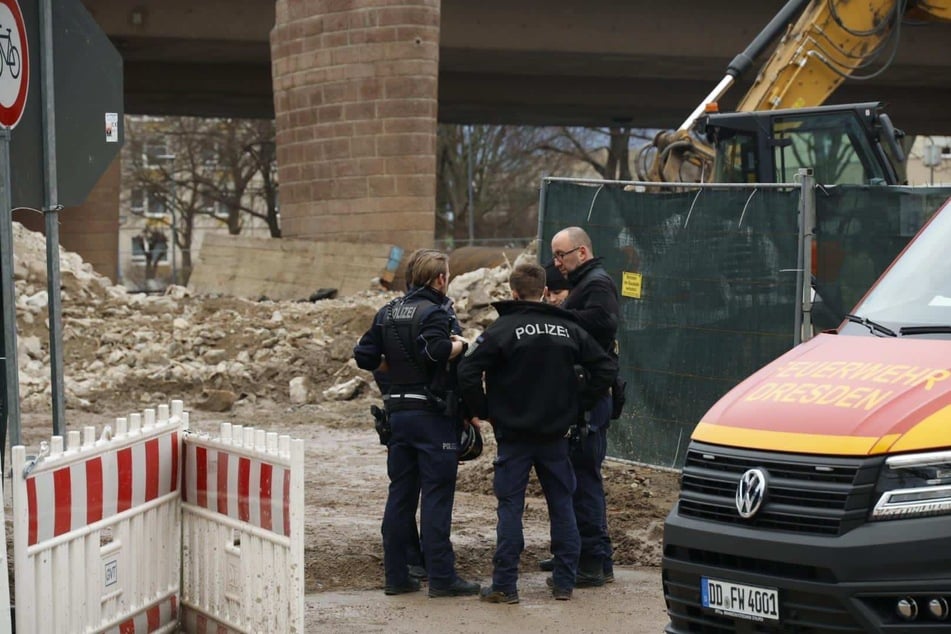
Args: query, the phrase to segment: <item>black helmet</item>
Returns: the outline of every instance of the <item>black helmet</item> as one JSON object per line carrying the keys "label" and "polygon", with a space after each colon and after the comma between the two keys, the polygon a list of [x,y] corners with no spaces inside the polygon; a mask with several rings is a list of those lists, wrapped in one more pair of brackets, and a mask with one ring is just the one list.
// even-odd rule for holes
{"label": "black helmet", "polygon": [[483,439],[480,430],[465,420],[460,437],[459,450],[458,457],[459,461],[467,461],[475,459],[481,455],[483,448]]}

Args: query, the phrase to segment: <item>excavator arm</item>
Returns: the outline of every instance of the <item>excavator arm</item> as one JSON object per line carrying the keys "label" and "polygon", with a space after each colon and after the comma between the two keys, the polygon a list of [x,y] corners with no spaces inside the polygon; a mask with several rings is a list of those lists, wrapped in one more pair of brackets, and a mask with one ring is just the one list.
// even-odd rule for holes
{"label": "excavator arm", "polygon": [[886,69],[897,51],[903,21],[907,19],[951,20],[951,0],[935,0],[916,2],[909,0],[815,0],[784,36],[748,91],[737,107],[737,111],[746,111],[812,107],[823,104],[846,78],[863,79],[874,77]]}
{"label": "excavator arm", "polygon": [[731,62],[724,77],[676,131],[659,133],[637,156],[635,166],[639,179],[654,182],[694,182],[711,180],[716,159],[715,150],[693,133],[696,120],[729,89],[737,78],[751,66],[754,59],[784,31],[782,37],[737,109],[741,112],[811,107],[822,105],[846,78],[860,79],[873,77],[885,70],[895,56],[903,21],[951,21],[951,0],[790,0],[747,48]]}

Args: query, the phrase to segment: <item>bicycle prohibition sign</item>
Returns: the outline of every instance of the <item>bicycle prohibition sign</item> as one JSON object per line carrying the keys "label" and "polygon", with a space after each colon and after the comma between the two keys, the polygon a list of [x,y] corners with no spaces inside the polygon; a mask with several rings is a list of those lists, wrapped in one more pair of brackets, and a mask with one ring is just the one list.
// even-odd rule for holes
{"label": "bicycle prohibition sign", "polygon": [[6,34],[3,33],[4,24],[0,24],[0,63],[0,78],[4,72],[4,67],[7,67],[13,78],[18,78],[21,70],[21,62],[19,49],[13,43],[11,36],[11,28],[6,28]]}
{"label": "bicycle prohibition sign", "polygon": [[12,128],[16,126],[22,116],[26,102],[29,84],[30,70],[27,35],[23,15],[17,0],[0,0],[0,127]]}

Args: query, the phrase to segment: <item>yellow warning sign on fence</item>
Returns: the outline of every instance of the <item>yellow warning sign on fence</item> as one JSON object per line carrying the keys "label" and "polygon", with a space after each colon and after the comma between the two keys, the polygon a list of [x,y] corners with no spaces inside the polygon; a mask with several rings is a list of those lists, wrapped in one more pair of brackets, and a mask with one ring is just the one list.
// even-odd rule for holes
{"label": "yellow warning sign on fence", "polygon": [[641,298],[642,288],[642,276],[640,273],[626,272],[622,272],[622,282],[621,295],[626,297],[637,298]]}

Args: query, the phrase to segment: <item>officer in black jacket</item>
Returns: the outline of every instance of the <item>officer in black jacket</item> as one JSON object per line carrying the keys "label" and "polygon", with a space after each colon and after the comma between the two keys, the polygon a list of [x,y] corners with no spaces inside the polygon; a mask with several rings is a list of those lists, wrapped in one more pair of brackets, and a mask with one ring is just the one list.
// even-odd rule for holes
{"label": "officer in black jacket", "polygon": [[[615,378],[618,364],[565,311],[541,302],[545,292],[545,269],[531,262],[517,266],[509,278],[514,300],[494,303],[500,317],[478,339],[459,365],[458,382],[467,406],[477,419],[491,421],[498,445],[498,456],[495,462],[494,490],[498,500],[497,545],[491,586],[482,590],[482,600],[497,603],[518,603],[517,583],[519,559],[523,549],[522,516],[529,473],[533,465],[547,500],[551,524],[552,549],[555,561],[551,590],[556,599],[569,599],[575,583],[580,543],[572,502],[575,480],[568,457],[568,428],[577,424],[584,396],[601,393]],[[579,372],[587,378],[579,383]]]}
{"label": "officer in black jacket", "polygon": [[451,332],[452,315],[446,307],[446,293],[449,278],[448,255],[437,251],[427,250],[419,253],[412,271],[411,288],[403,297],[384,306],[353,351],[357,364],[365,370],[385,372],[390,384],[384,399],[391,429],[388,445],[387,466],[390,483],[382,525],[384,551],[385,593],[391,595],[420,590],[419,582],[408,576],[406,551],[410,541],[418,495],[420,490],[421,538],[429,579],[429,597],[473,595],[478,593],[480,585],[465,581],[456,575],[454,555],[450,539],[451,517],[458,464],[459,420],[449,409],[454,403],[449,390],[449,362],[465,351],[468,342]]}
{"label": "officer in black jacket", "polygon": [[[613,553],[607,526],[606,507],[601,468],[606,455],[607,435],[611,412],[611,393],[605,385],[594,405],[587,414],[588,433],[572,447],[571,458],[578,484],[574,496],[574,507],[582,543],[577,587],[596,587],[613,580]],[[568,227],[553,235],[551,246],[555,263],[571,284],[571,291],[561,307],[571,313],[582,327],[612,356],[617,357],[616,339],[619,317],[619,297],[616,285],[601,263],[601,258],[595,257],[590,237],[581,227]]]}

